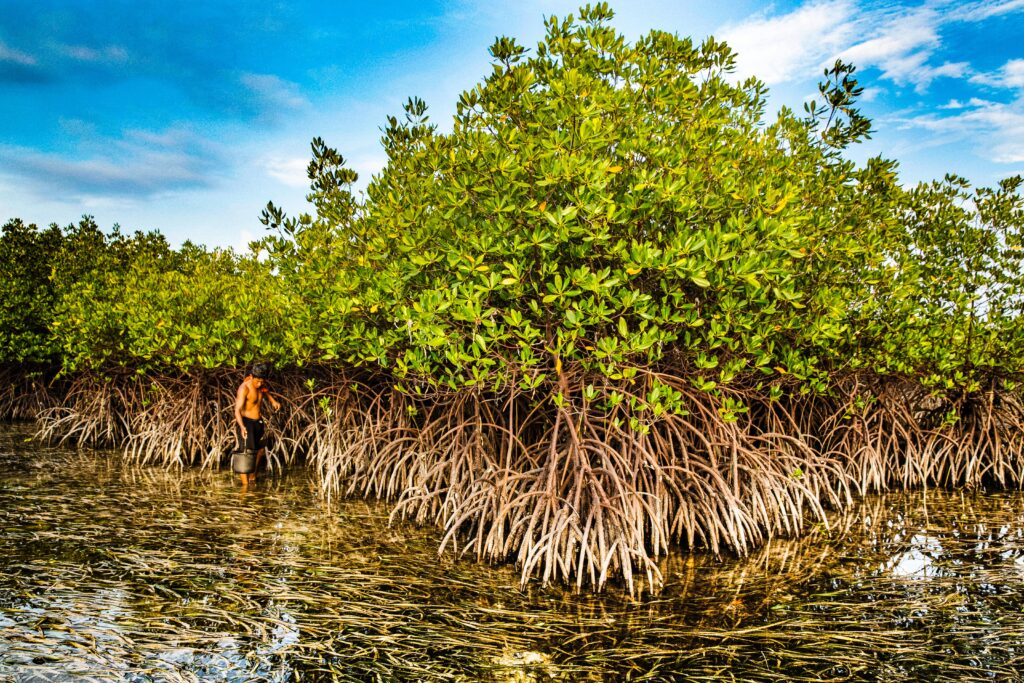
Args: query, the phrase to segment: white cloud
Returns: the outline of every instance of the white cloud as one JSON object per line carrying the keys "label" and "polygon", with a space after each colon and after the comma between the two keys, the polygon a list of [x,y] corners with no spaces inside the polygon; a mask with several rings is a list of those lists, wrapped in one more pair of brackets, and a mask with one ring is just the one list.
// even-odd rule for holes
{"label": "white cloud", "polygon": [[237,253],[244,254],[250,252],[249,244],[257,238],[251,230],[245,229],[239,230],[239,232],[235,242],[229,246]]}
{"label": "white cloud", "polygon": [[926,55],[927,51],[940,45],[935,25],[936,17],[933,12],[928,11],[894,18],[889,24],[883,27],[879,35],[859,43],[845,50],[840,56],[861,63],[882,64],[892,60],[907,59],[909,55]]}
{"label": "white cloud", "polygon": [[996,74],[977,74],[970,80],[974,82],[1002,88],[1011,88],[1024,89],[1024,59],[1016,59],[1008,61]]}
{"label": "white cloud", "polygon": [[388,158],[385,152],[379,149],[373,149],[361,154],[357,154],[347,159],[349,167],[357,173],[359,177],[356,185],[364,187],[373,175],[379,173],[388,164]]}
{"label": "white cloud", "polygon": [[118,138],[91,139],[87,145],[66,154],[43,153],[32,149],[0,145],[0,161],[9,175],[18,178],[27,186],[38,188],[40,194],[52,193],[56,187],[64,197],[85,200],[92,197],[148,198],[190,188],[209,187],[216,184],[219,169],[223,158],[221,149],[214,143],[183,128],[172,128],[162,132],[127,130]]}
{"label": "white cloud", "polygon": [[74,139],[87,139],[97,135],[98,131],[96,123],[77,118],[58,117],[58,124],[64,136]]}
{"label": "white cloud", "polygon": [[1004,79],[1004,85],[1010,87],[1019,88],[1024,87],[1024,59],[1017,59],[1009,62],[1003,67]]}
{"label": "white cloud", "polygon": [[[934,54],[942,45],[941,29],[946,25],[959,22],[976,23],[993,17],[1024,10],[1024,0],[984,0],[957,4],[949,3],[927,3],[917,8],[862,12],[863,33],[875,36],[850,46],[840,53],[840,58],[862,67],[875,67],[882,71],[882,77],[899,85],[910,84],[919,92],[925,92],[933,81],[941,77],[959,79],[970,78],[978,82],[984,82],[966,61],[948,62],[936,66],[930,62]],[[1000,76],[1000,85],[1007,88],[1024,81],[1024,60],[1015,60],[1021,62],[1020,67],[1009,63]]]}
{"label": "white cloud", "polygon": [[[1024,0],[978,1],[965,3],[931,2],[910,8],[888,5],[873,9],[853,0],[813,0],[788,13],[771,17],[763,15],[738,24],[724,26],[716,33],[738,52],[737,75],[741,78],[754,74],[769,84],[796,82],[817,75],[820,68],[838,58],[862,68],[873,67],[881,71],[881,77],[898,85],[910,85],[923,94],[937,78],[965,79],[975,75],[968,61],[932,63],[933,57],[942,46],[942,27],[955,22],[980,22],[990,18],[1024,10]],[[1021,87],[1024,82],[1024,67],[1010,63],[999,75],[987,77],[1003,87]]]}
{"label": "white cloud", "polygon": [[958,19],[965,21],[979,22],[989,18],[1017,11],[1024,10],[1024,0],[984,0],[980,2],[966,3],[959,7],[955,15]]}
{"label": "white cloud", "polygon": [[938,78],[943,77],[955,79],[962,79],[971,75],[972,71],[968,62],[944,62],[941,66],[933,67],[925,65],[921,69],[911,80],[915,84],[915,88],[918,92],[922,92],[926,91],[931,82]]}
{"label": "white cloud", "polygon": [[856,36],[856,7],[847,0],[832,0],[825,2],[813,2],[790,13],[772,18],[760,18],[723,28],[717,34],[737,52],[737,77],[742,78],[754,75],[770,85],[800,78],[816,71]]}
{"label": "white cloud", "polygon": [[882,71],[882,77],[900,85],[913,85],[918,92],[924,92],[935,79],[940,77],[963,78],[971,73],[969,64],[965,62],[946,62],[938,66],[933,66],[929,63],[933,54],[941,45],[939,28],[947,18],[932,9],[920,9],[905,14],[885,15],[867,15],[864,21],[871,25],[870,32],[876,36],[848,47],[839,54],[839,58],[862,67],[875,67]]}
{"label": "white cloud", "polygon": [[885,88],[875,87],[865,87],[859,101],[863,103],[868,103],[876,101],[886,93]]}
{"label": "white cloud", "polygon": [[32,66],[38,62],[33,56],[8,47],[0,40],[0,62],[9,62],[24,66]]}
{"label": "white cloud", "polygon": [[940,116],[929,114],[908,118],[901,121],[906,126],[919,128],[940,136],[949,141],[970,139],[977,142],[983,155],[991,161],[998,163],[1024,163],[1024,107],[1020,101],[1009,104],[973,99],[967,105],[958,102],[957,113],[950,116]]}
{"label": "white cloud", "polygon": [[979,123],[990,126],[992,130],[991,137],[990,158],[997,163],[1019,163],[1024,162],[1024,113],[1018,109],[1001,106],[978,111]]}
{"label": "white cloud", "polygon": [[302,157],[288,158],[272,157],[265,160],[266,171],[269,176],[290,187],[306,187],[309,183],[307,172],[309,159]]}
{"label": "white cloud", "polygon": [[86,196],[92,192],[116,195],[121,193],[146,195],[169,188],[204,185],[208,182],[186,159],[165,154],[153,154],[143,159],[137,159],[126,165],[119,160],[107,158],[70,159],[57,155],[34,153],[24,150],[20,160],[11,164],[12,168],[34,178],[43,178],[72,194],[81,193]]}

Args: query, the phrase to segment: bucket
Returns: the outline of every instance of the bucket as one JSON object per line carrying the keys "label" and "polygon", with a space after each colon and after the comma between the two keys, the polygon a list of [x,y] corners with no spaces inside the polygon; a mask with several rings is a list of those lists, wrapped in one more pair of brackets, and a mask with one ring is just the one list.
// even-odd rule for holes
{"label": "bucket", "polygon": [[241,474],[249,474],[255,472],[255,455],[249,452],[236,452],[232,456],[232,469],[234,473]]}

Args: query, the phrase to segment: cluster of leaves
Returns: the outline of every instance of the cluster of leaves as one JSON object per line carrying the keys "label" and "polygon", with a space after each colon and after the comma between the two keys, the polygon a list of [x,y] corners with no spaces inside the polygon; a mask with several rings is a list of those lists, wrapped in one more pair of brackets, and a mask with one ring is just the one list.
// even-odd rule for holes
{"label": "cluster of leaves", "polygon": [[138,259],[126,271],[105,271],[77,284],[59,306],[54,324],[66,370],[92,370],[124,365],[139,372],[171,372],[203,368],[236,367],[261,357],[282,363],[280,307],[269,270],[252,257],[238,257],[230,251],[210,251],[188,246],[177,253],[174,268],[166,268],[162,260]]}
{"label": "cluster of leaves", "polygon": [[108,234],[104,233],[90,216],[85,216],[80,222],[62,228],[55,224],[43,229],[18,219],[11,219],[2,228],[0,235],[0,260],[4,275],[0,280],[0,362],[48,365],[60,365],[63,357],[62,344],[55,330],[60,316],[59,309],[76,288],[100,278],[124,273],[140,260],[151,262],[167,261],[173,253],[164,237],[156,232],[124,234],[116,227]]}
{"label": "cluster of leaves", "polygon": [[1024,208],[1020,177],[1007,178],[995,188],[972,189],[966,180],[949,174],[943,180],[921,185],[901,195],[899,205],[899,231],[887,248],[884,266],[873,274],[869,295],[853,313],[857,335],[855,362],[877,375],[911,377],[933,388],[961,395],[1001,388],[1019,378],[1024,370]]}
{"label": "cluster of leaves", "polygon": [[[366,202],[337,221],[294,220],[287,233],[330,234],[331,249],[300,248],[305,269],[329,291],[311,346],[326,357],[385,366],[397,374],[457,388],[476,385],[533,389],[571,361],[612,381],[623,380],[639,364],[657,364],[670,356],[694,372],[694,382],[708,391],[755,368],[813,367],[813,360],[793,355],[794,339],[812,342],[837,333],[824,324],[808,329],[802,309],[839,307],[842,292],[801,292],[798,286],[812,266],[809,253],[837,247],[806,204],[821,201],[817,186],[829,182],[841,187],[851,173],[808,136],[808,125],[785,110],[771,126],[763,126],[764,87],[755,80],[737,85],[727,80],[734,56],[725,45],[709,40],[702,45],[657,31],[632,46],[606,24],[612,13],[600,6],[583,10],[582,22],[549,20],[547,38],[531,59],[513,40],[501,39],[493,47],[494,73],[460,98],[452,132],[442,135],[428,122],[422,102],[410,99],[404,122],[391,118],[383,139],[390,163],[368,188]],[[294,253],[274,244],[273,255]]]}
{"label": "cluster of leaves", "polygon": [[240,257],[230,251],[208,250],[187,241],[180,249],[171,248],[164,237],[157,232],[123,234],[117,227],[105,234],[89,216],[75,225],[42,229],[14,218],[4,226],[0,244],[0,261],[7,276],[0,281],[0,362],[50,367],[70,374],[79,371],[126,367],[140,372],[189,370],[199,367],[233,367],[261,357],[286,362],[280,351],[281,307],[270,270],[251,256]]}

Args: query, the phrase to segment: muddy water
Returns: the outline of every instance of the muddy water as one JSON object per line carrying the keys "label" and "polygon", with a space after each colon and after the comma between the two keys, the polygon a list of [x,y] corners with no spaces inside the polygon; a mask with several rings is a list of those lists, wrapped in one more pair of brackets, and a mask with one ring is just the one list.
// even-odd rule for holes
{"label": "muddy water", "polygon": [[172,472],[123,466],[116,454],[45,447],[27,440],[29,427],[0,425],[0,681],[610,681],[979,680],[1024,681],[1024,495],[933,492],[872,497],[799,541],[776,541],[745,559],[682,555],[664,561],[668,585],[660,595],[633,601],[616,589],[598,597],[536,586],[520,591],[516,571],[436,554],[437,531],[404,525],[388,527],[386,507],[360,502],[325,505],[301,471],[262,479],[255,490],[243,493],[229,473]]}

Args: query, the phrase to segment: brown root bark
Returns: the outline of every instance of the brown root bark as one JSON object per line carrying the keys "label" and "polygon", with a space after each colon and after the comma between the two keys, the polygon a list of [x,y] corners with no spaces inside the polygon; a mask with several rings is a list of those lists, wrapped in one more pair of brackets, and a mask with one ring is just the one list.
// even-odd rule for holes
{"label": "brown root bark", "polygon": [[[915,383],[845,378],[830,396],[803,395],[795,391],[774,402],[759,389],[739,387],[712,394],[694,389],[684,373],[637,368],[635,380],[612,383],[578,369],[563,369],[553,384],[530,393],[513,388],[497,394],[473,388],[456,391],[401,387],[388,376],[321,367],[283,373],[273,386],[287,408],[269,418],[279,440],[272,450],[278,466],[306,458],[327,497],[360,495],[393,501],[393,517],[436,525],[444,531],[439,550],[452,549],[488,562],[518,562],[523,580],[562,581],[599,590],[612,580],[622,580],[629,591],[661,586],[660,559],[672,546],[705,547],[715,553],[745,553],[773,538],[802,534],[808,521],[828,525],[828,510],[848,507],[853,494],[927,486],[1024,485],[1024,403],[1019,395],[994,390],[953,401],[933,395]],[[83,375],[71,382],[63,404],[40,411],[40,434],[49,438],[121,447],[128,458],[146,465],[218,467],[235,445],[233,400],[240,373],[227,370],[173,377]],[[656,411],[644,398],[655,381],[681,396],[676,412]]]}

